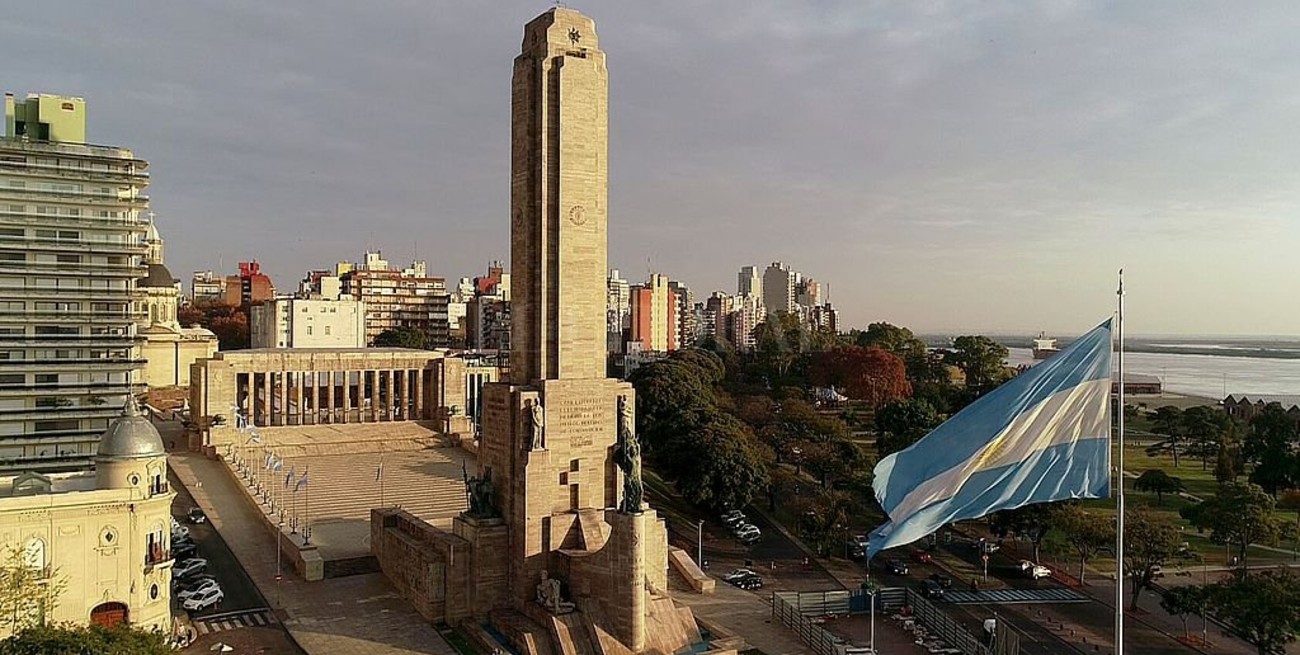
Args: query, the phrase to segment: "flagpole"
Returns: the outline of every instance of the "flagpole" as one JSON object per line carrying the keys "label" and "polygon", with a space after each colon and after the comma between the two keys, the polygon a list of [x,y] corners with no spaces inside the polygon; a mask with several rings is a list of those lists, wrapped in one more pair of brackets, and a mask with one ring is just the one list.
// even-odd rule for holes
{"label": "flagpole", "polygon": [[1116,618],[1115,655],[1124,655],[1124,568],[1123,564],[1124,550],[1125,509],[1124,494],[1124,432],[1125,428],[1124,339],[1124,301],[1123,268],[1119,272],[1117,327],[1118,341],[1118,380],[1117,409],[1118,413],[1117,498],[1117,535],[1116,558],[1117,565],[1116,588]]}

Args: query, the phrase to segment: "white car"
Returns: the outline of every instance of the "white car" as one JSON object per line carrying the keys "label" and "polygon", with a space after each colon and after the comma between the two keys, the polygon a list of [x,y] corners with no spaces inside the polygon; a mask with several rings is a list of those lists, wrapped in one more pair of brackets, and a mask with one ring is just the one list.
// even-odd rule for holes
{"label": "white car", "polygon": [[220,590],[219,584],[213,579],[209,579],[191,588],[181,590],[177,595],[177,598],[183,601],[196,596],[205,594],[214,589]]}
{"label": "white car", "polygon": [[186,599],[182,602],[182,606],[185,610],[192,611],[199,611],[214,606],[224,600],[224,592],[219,588],[212,588],[205,592]]}
{"label": "white car", "polygon": [[1051,571],[1048,567],[1025,560],[1021,560],[1020,565],[1020,569],[1026,576],[1036,580],[1049,577],[1052,575]]}
{"label": "white car", "polygon": [[173,542],[189,539],[190,535],[190,531],[188,527],[183,525],[177,525],[172,528],[172,538]]}
{"label": "white car", "polygon": [[750,575],[758,575],[753,570],[746,568],[738,568],[724,575],[722,579],[726,582],[730,583]]}
{"label": "white car", "polygon": [[174,567],[172,572],[173,578],[184,578],[202,572],[206,569],[207,561],[202,558],[191,558],[178,563]]}

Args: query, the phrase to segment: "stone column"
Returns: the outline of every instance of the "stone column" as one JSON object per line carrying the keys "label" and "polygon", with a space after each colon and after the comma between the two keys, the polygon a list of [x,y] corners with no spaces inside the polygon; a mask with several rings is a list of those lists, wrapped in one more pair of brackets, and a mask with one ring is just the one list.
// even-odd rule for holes
{"label": "stone column", "polygon": [[379,403],[378,390],[379,375],[377,370],[367,370],[365,373],[365,386],[368,390],[369,410],[369,422],[378,422],[378,407]]}
{"label": "stone column", "polygon": [[286,371],[279,372],[280,386],[279,394],[280,398],[280,425],[288,425],[290,413],[289,410],[289,394],[288,385],[290,373]]}
{"label": "stone column", "polygon": [[389,369],[387,373],[386,389],[387,393],[387,400],[385,408],[385,420],[394,421],[396,417],[396,402],[395,390],[396,392],[395,370]]}
{"label": "stone column", "polygon": [[423,394],[424,390],[423,380],[425,372],[422,368],[415,371],[414,420],[423,420],[427,417],[424,414],[425,403]]}
{"label": "stone column", "polygon": [[306,417],[305,396],[303,386],[306,379],[307,373],[303,372],[295,372],[294,397],[297,409],[297,421],[300,426],[306,424]]}
{"label": "stone column", "polygon": [[337,421],[336,409],[335,386],[335,382],[336,372],[331,370],[324,374],[327,381],[326,385],[326,400],[325,405],[327,409],[327,417],[326,422],[333,423]]}
{"label": "stone column", "polygon": [[351,371],[347,369],[342,371],[342,407],[343,411],[339,422],[345,424],[349,422],[351,409]]}
{"label": "stone column", "polygon": [[272,392],[271,375],[269,372],[261,373],[262,377],[263,396],[262,400],[263,410],[263,419],[264,425],[269,427],[272,423]]}

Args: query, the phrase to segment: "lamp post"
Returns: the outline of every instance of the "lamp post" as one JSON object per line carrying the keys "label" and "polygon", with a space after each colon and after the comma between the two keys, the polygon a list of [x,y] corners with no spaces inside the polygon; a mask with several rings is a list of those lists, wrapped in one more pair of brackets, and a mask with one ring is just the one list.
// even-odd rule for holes
{"label": "lamp post", "polygon": [[697,556],[696,560],[698,565],[703,569],[704,563],[702,552],[702,527],[704,522],[702,519],[697,521]]}
{"label": "lamp post", "polygon": [[869,598],[870,610],[870,637],[869,650],[872,655],[876,654],[874,642],[875,632],[875,602],[876,588],[875,584],[872,580],[868,579],[864,586]]}

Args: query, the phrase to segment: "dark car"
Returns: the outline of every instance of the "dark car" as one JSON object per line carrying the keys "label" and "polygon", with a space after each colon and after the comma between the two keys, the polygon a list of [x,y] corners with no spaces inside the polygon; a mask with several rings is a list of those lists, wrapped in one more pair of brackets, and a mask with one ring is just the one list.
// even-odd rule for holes
{"label": "dark car", "polygon": [[886,570],[896,575],[904,576],[908,574],[909,572],[908,566],[903,561],[894,559],[886,559],[883,563]]}
{"label": "dark car", "polygon": [[172,550],[173,558],[177,560],[183,560],[194,556],[197,551],[197,547],[195,543],[191,541],[174,543]]}
{"label": "dark car", "polygon": [[207,519],[206,515],[202,509],[197,507],[195,507],[190,509],[186,516],[188,521],[193,524],[198,524],[205,523]]}
{"label": "dark car", "polygon": [[944,588],[938,583],[931,579],[927,579],[921,582],[921,591],[924,597],[932,599],[942,598],[944,594]]}
{"label": "dark car", "polygon": [[763,584],[762,578],[756,574],[750,574],[741,577],[733,582],[734,585],[742,589],[749,590],[754,590],[762,588]]}
{"label": "dark car", "polygon": [[928,579],[934,582],[944,589],[952,588],[953,583],[952,577],[939,573],[935,573],[930,575]]}

